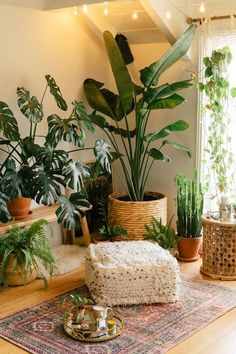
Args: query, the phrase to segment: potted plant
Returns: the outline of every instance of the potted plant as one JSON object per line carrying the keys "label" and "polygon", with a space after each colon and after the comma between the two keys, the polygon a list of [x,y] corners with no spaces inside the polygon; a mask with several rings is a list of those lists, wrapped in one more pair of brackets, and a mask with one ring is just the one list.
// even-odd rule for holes
{"label": "potted plant", "polygon": [[43,278],[45,286],[47,289],[48,281],[48,277],[52,275],[55,264],[54,260],[45,232],[45,226],[48,223],[44,220],[40,220],[31,224],[30,228],[20,228],[15,223],[7,235],[0,238],[0,282],[6,287],[9,285],[21,285],[26,284],[36,278],[37,274]]}
{"label": "potted plant", "polygon": [[[86,307],[88,307],[88,308],[94,303],[92,299],[88,298],[77,293],[75,293],[63,298],[61,302],[62,307],[63,306],[68,303],[68,299],[70,303],[70,306],[64,314],[64,316],[67,321],[67,325],[72,325],[76,325],[81,324],[84,318]],[[68,319],[72,322],[69,324],[68,323]]]}
{"label": "potted plant", "polygon": [[202,226],[201,217],[203,210],[203,201],[204,195],[202,186],[199,180],[199,174],[196,169],[194,179],[190,179],[182,174],[178,174],[176,177],[177,191],[177,233],[179,237],[181,237],[178,243],[178,259],[185,261],[194,261],[198,259],[198,254],[202,241],[202,234],[201,236]]}
{"label": "potted plant", "polygon": [[171,226],[173,215],[167,225],[163,224],[161,219],[152,218],[152,221],[150,225],[146,224],[145,223],[146,234],[144,235],[144,239],[147,240],[152,240],[156,242],[163,248],[168,250],[173,254],[175,253],[179,239],[181,239],[179,237]]}
{"label": "potted plant", "polygon": [[232,148],[230,147],[231,137],[229,129],[229,118],[227,114],[231,98],[236,96],[236,89],[230,87],[228,67],[232,59],[232,55],[229,47],[223,47],[223,48],[212,51],[210,56],[204,57],[203,62],[203,81],[198,83],[198,88],[204,95],[202,109],[201,107],[205,129],[204,134],[206,134],[206,143],[204,151],[204,159],[207,171],[204,177],[206,190],[208,190],[211,199],[218,196],[226,193],[234,185],[235,177],[233,171],[234,161]]}
{"label": "potted plant", "polygon": [[[0,145],[0,149],[4,154],[4,159],[0,167],[0,221],[7,222],[11,217],[6,204],[21,197],[34,200],[39,204],[49,205],[58,203],[58,208],[56,212],[59,222],[63,222],[65,228],[74,229],[84,214],[83,208],[90,205],[86,199],[83,191],[84,179],[90,178],[89,166],[78,160],[72,160],[69,153],[84,150],[85,130],[94,132],[94,127],[90,117],[86,114],[83,104],[77,101],[72,102],[72,111],[63,119],[57,114],[52,114],[47,118],[48,130],[44,136],[38,134],[38,128],[44,117],[43,106],[45,95],[48,89],[54,98],[59,109],[65,112],[68,108],[67,104],[62,95],[60,89],[52,76],[46,75],[46,86],[41,100],[39,100],[23,87],[17,89],[17,100],[20,111],[28,121],[29,129],[23,137],[20,133],[17,120],[8,105],[0,100]],[[109,160],[109,145],[102,140],[98,140],[93,147],[85,149],[93,149],[96,159],[96,164],[101,166],[105,170],[110,171]],[[73,150],[67,151],[57,147],[60,142],[68,142],[74,146]],[[68,187],[72,189],[72,194],[67,198],[62,191]],[[14,216],[22,219],[22,214]],[[22,209],[16,206],[17,211]]]}
{"label": "potted plant", "polygon": [[[141,86],[134,84],[120,52],[118,45],[110,32],[105,31],[103,35],[108,56],[118,91],[118,95],[105,88],[104,84],[88,77],[84,82],[84,88],[86,97],[89,104],[94,111],[90,116],[93,123],[101,128],[106,134],[114,150],[112,153],[113,161],[119,160],[122,172],[114,168],[120,177],[125,190],[122,194],[116,193],[109,197],[108,217],[110,224],[123,226],[127,231],[129,239],[142,239],[145,230],[143,225],[150,221],[152,216],[162,219],[166,224],[166,199],[161,193],[147,193],[146,187],[151,169],[156,161],[170,162],[170,158],[163,152],[163,148],[170,145],[177,149],[186,151],[189,155],[187,147],[166,138],[173,132],[185,131],[189,126],[184,120],[178,120],[155,132],[148,132],[150,116],[153,111],[161,109],[172,109],[186,100],[176,92],[182,89],[187,88],[193,84],[192,79],[177,82],[170,84],[168,83],[158,86],[159,77],[172,65],[186,53],[191,44],[196,30],[196,26],[190,26],[168,51],[157,61],[140,71]],[[123,210],[117,211],[120,206]],[[164,204],[159,204],[162,199]],[[133,216],[128,216],[131,211]]]}

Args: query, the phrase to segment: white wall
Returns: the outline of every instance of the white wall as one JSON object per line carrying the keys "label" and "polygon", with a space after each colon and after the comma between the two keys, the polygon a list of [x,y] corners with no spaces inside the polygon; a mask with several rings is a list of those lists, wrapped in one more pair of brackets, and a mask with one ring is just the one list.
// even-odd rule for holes
{"label": "white wall", "polygon": [[[80,18],[68,13],[58,12],[46,12],[18,7],[0,5],[0,50],[1,54],[0,75],[0,100],[7,102],[18,120],[22,136],[27,136],[29,131],[28,121],[19,111],[16,101],[16,88],[22,86],[26,88],[40,100],[46,85],[45,74],[50,74],[54,77],[61,89],[62,93],[68,104],[75,99],[84,100],[82,86],[84,78],[96,76],[98,80],[106,78],[107,64],[104,54],[103,46],[83,24]],[[39,133],[44,134],[47,130],[46,118],[48,114],[57,113],[65,118],[67,114],[58,110],[52,96],[47,94],[44,105],[46,114],[41,124]],[[86,154],[78,154],[78,158],[89,160],[94,156],[86,151]],[[86,146],[93,146],[94,137],[88,137]],[[59,229],[54,232],[60,236]],[[58,243],[58,239],[53,242]]]}

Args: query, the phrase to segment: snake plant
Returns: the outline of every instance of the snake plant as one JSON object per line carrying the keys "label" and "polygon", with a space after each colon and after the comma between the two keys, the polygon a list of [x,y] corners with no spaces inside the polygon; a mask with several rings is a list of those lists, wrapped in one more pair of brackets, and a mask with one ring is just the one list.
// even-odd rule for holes
{"label": "snake plant", "polygon": [[167,138],[171,133],[184,131],[189,127],[188,123],[182,120],[178,120],[158,130],[150,132],[149,119],[158,119],[158,114],[152,113],[161,109],[172,109],[186,101],[178,92],[193,85],[192,79],[170,83],[159,84],[160,76],[177,61],[185,55],[191,44],[195,33],[196,28],[193,24],[181,35],[170,49],[158,60],[140,71],[140,79],[142,86],[136,85],[133,81],[117,44],[111,33],[106,30],[103,34],[105,45],[116,85],[118,94],[106,89],[103,83],[90,78],[84,80],[84,87],[86,98],[93,111],[90,117],[93,123],[101,128],[106,134],[113,149],[112,156],[114,161],[119,159],[123,174],[117,171],[130,200],[137,201],[144,200],[145,189],[149,175],[155,161],[171,162],[170,158],[163,152],[163,148],[170,145],[175,148],[186,152],[190,155],[188,148],[182,144],[178,143]]}

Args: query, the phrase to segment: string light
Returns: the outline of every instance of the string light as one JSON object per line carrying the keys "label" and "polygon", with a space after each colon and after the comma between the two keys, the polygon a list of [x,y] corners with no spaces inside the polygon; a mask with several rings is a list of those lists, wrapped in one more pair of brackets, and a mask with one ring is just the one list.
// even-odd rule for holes
{"label": "string light", "polygon": [[107,6],[106,6],[103,11],[103,13],[106,17],[109,13],[109,11]]}
{"label": "string light", "polygon": [[199,8],[199,12],[204,13],[206,11],[204,3],[201,3]]}
{"label": "string light", "polygon": [[73,13],[75,16],[78,15],[77,7],[75,7],[77,6],[73,7]]}
{"label": "string light", "polygon": [[83,6],[83,12],[86,13],[88,12],[88,7],[85,3]]}
{"label": "string light", "polygon": [[135,20],[139,19],[138,18],[138,15],[137,11],[134,11],[132,15],[132,19]]}
{"label": "string light", "polygon": [[168,12],[167,10],[166,14],[165,14],[167,19],[171,19],[172,15],[169,10]]}

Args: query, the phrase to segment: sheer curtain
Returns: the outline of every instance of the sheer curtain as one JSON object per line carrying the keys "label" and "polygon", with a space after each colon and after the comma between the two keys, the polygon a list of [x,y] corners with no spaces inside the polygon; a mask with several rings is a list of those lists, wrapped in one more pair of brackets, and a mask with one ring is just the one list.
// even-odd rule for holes
{"label": "sheer curtain", "polygon": [[[232,16],[230,20],[212,21],[206,20],[200,27],[199,73],[199,81],[203,81],[203,57],[211,55],[212,50],[216,49],[220,49],[226,46],[230,47],[233,58],[229,68],[229,79],[231,87],[236,87],[236,21],[234,24],[234,19]],[[206,100],[203,94],[199,94],[199,107],[198,120],[199,124],[198,131],[198,166],[201,172],[201,178],[204,185],[206,179],[206,175],[210,173],[210,185],[205,198],[205,212],[218,210],[219,196],[212,199],[215,194],[216,188],[216,181],[212,171],[209,171],[209,163],[207,154],[204,150],[207,146],[208,129],[210,122],[210,118],[208,113],[202,113],[201,108]],[[230,99],[225,118],[228,122],[228,129],[232,140],[226,148],[232,150],[234,154],[234,162],[231,170],[228,171],[229,175],[235,174],[236,168],[236,98]],[[236,179],[235,184],[231,186],[229,191],[234,202],[236,202]]]}

